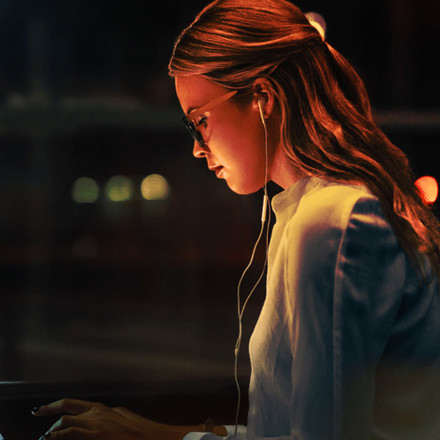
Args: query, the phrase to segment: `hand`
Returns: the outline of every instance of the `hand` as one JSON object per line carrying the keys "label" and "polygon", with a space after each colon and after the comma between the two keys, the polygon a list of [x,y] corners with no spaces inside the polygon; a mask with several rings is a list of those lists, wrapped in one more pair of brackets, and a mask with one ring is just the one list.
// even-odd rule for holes
{"label": "hand", "polygon": [[170,426],[153,422],[123,408],[110,408],[102,404],[73,399],[63,399],[33,410],[34,415],[41,416],[63,415],[40,439],[67,440],[134,440],[166,439],[173,440],[182,439],[184,435],[181,430],[175,430]]}

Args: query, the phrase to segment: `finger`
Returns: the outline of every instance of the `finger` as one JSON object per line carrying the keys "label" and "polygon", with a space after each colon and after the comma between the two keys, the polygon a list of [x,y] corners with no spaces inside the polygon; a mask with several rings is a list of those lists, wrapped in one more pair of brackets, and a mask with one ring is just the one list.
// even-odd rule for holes
{"label": "finger", "polygon": [[33,411],[33,414],[37,416],[47,416],[59,414],[64,413],[75,415],[80,414],[87,411],[92,408],[95,403],[76,399],[65,398],[42,406],[36,411],[36,407]]}
{"label": "finger", "polygon": [[46,434],[65,429],[73,427],[82,428],[86,429],[89,428],[89,421],[82,418],[78,416],[64,415],[54,423],[50,429],[46,433]]}
{"label": "finger", "polygon": [[57,431],[41,436],[39,440],[47,439],[52,440],[87,440],[92,439],[92,432],[82,428],[73,427],[61,431]]}

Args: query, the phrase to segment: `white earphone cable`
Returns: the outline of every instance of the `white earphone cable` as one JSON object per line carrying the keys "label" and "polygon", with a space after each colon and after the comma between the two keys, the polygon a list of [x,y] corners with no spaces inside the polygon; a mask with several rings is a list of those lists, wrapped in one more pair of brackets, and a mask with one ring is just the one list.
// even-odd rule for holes
{"label": "white earphone cable", "polygon": [[[240,351],[242,336],[242,320],[245,309],[252,295],[262,279],[267,266],[270,222],[271,218],[271,213],[267,191],[268,169],[268,140],[266,123],[261,105],[260,99],[258,103],[264,130],[265,150],[265,172],[263,204],[261,220],[261,228],[256,242],[253,249],[249,263],[241,275],[237,288],[237,302],[238,324],[239,328],[238,332],[238,336],[235,347],[234,377],[238,393],[234,436],[237,436],[239,414],[241,403],[241,390],[238,378],[238,360]],[[240,292],[243,279],[250,268],[254,260],[256,250],[263,234],[266,222],[266,217],[268,217],[266,233],[265,248],[265,259],[263,267],[257,280],[247,297],[242,306],[241,305]]]}

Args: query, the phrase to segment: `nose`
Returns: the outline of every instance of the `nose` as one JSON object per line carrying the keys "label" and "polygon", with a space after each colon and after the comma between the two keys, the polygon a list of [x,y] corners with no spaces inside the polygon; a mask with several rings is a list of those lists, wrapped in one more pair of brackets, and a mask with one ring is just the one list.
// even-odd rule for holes
{"label": "nose", "polygon": [[193,152],[193,156],[196,158],[202,158],[206,157],[209,151],[209,150],[206,144],[202,145],[201,145],[196,141],[194,141]]}

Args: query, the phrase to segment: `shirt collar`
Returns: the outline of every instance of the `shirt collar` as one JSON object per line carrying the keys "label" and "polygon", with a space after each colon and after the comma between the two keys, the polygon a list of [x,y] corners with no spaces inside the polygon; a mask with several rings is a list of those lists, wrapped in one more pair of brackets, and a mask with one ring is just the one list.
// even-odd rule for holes
{"label": "shirt collar", "polygon": [[296,209],[299,202],[302,197],[318,185],[322,184],[323,180],[317,177],[303,177],[286,189],[272,197],[272,208],[276,216],[278,222],[279,221],[286,217],[290,217]]}

